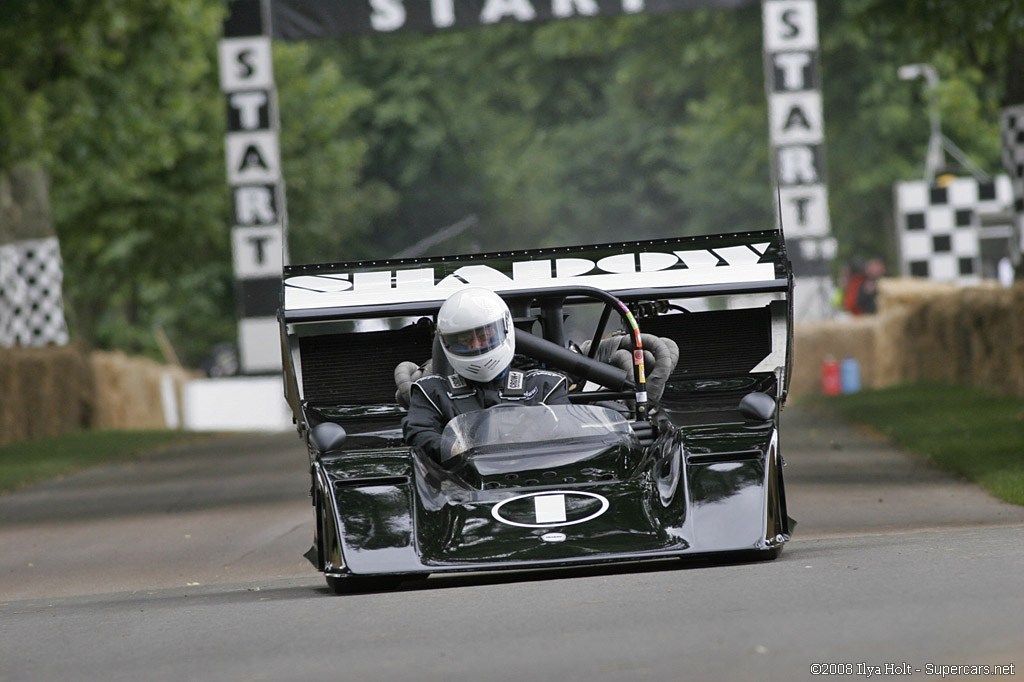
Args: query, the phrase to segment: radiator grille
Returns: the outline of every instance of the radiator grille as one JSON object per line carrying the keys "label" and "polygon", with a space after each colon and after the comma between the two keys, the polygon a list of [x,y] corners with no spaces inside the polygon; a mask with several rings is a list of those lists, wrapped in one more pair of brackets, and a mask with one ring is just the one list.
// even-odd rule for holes
{"label": "radiator grille", "polygon": [[639,325],[642,332],[673,339],[679,346],[681,356],[671,378],[696,377],[719,377],[743,375],[748,373],[771,352],[772,339],[770,309],[761,308],[666,315],[640,320]]}
{"label": "radiator grille", "polygon": [[300,339],[301,364],[305,399],[313,406],[355,404],[376,404],[394,402],[395,391],[394,370],[401,361],[411,361],[420,364],[429,359],[431,354],[431,333],[429,325],[412,325],[399,330],[338,334],[304,337]]}
{"label": "radiator grille", "polygon": [[[393,369],[403,360],[420,364],[431,358],[432,339],[430,325],[412,325],[399,330],[338,334],[302,337],[300,343],[304,395],[312,406],[394,403],[395,386]],[[640,320],[642,332],[673,339],[680,347],[680,360],[671,378],[706,377],[710,378],[746,375],[771,352],[771,320],[769,308],[719,311],[659,316]]]}

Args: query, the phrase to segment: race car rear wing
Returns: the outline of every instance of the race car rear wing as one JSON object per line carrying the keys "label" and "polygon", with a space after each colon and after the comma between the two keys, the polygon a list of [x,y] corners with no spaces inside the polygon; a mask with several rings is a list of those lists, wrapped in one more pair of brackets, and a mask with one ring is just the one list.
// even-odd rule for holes
{"label": "race car rear wing", "polygon": [[[280,316],[287,396],[298,418],[300,402],[335,403],[368,402],[394,392],[393,385],[378,391],[376,385],[388,378],[399,360],[419,361],[409,353],[430,354],[429,327],[393,322],[432,315],[452,292],[467,285],[485,287],[507,298],[576,286],[605,290],[628,304],[703,297],[758,295],[769,301],[753,308],[712,310],[680,317],[677,332],[684,335],[679,372],[694,377],[724,372],[772,371],[777,375],[779,399],[784,401],[791,360],[793,275],[780,230],[474,254],[285,266]],[[358,391],[338,390],[341,384],[362,386]],[[651,327],[664,326],[663,318],[654,318]]]}
{"label": "race car rear wing", "polygon": [[464,255],[285,266],[284,271],[284,322],[295,322],[422,313],[436,310],[450,293],[466,285],[486,287],[500,293],[569,286],[593,286],[625,300],[658,297],[684,297],[776,291],[789,292],[792,274],[780,231],[769,231]]}

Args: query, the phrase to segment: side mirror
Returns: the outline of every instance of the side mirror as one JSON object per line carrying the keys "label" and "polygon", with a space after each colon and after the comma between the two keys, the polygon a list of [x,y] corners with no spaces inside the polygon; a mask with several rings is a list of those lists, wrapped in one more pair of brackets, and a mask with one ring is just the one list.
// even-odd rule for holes
{"label": "side mirror", "polygon": [[740,402],[739,407],[740,414],[748,421],[757,422],[767,422],[772,420],[775,415],[776,407],[776,403],[774,399],[765,393],[756,392],[745,395]]}
{"label": "side mirror", "polygon": [[341,426],[332,422],[324,422],[314,427],[310,433],[309,439],[314,448],[321,453],[325,453],[335,450],[340,449],[347,436],[345,429]]}

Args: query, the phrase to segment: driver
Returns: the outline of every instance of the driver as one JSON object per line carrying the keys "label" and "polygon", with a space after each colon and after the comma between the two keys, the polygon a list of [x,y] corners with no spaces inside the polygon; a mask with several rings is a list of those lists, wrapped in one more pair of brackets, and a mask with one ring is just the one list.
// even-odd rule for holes
{"label": "driver", "polygon": [[441,434],[448,421],[460,414],[504,403],[525,405],[564,404],[569,402],[566,376],[540,368],[523,371],[510,369],[515,349],[515,337],[511,313],[502,299],[490,290],[479,288],[465,288],[455,292],[442,304],[437,317],[437,331],[444,354],[456,373],[446,376],[430,375],[420,378],[411,387],[408,415],[402,420],[403,434],[406,442],[440,461]]}

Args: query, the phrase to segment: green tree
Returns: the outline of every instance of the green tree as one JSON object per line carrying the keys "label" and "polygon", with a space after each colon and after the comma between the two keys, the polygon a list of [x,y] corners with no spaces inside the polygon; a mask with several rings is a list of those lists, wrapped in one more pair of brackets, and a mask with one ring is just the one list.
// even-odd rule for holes
{"label": "green tree", "polygon": [[895,271],[895,229],[893,213],[893,183],[924,177],[924,162],[929,136],[929,100],[923,82],[901,82],[896,74],[901,64],[931,62],[941,75],[941,83],[934,95],[945,133],[990,175],[1000,172],[999,102],[1004,92],[1000,78],[964,58],[953,42],[932,42],[914,34],[910,27],[916,22],[924,31],[928,25],[948,24],[949,36],[958,16],[963,19],[965,3],[937,1],[948,6],[949,12],[940,10],[931,0],[906,3],[883,0],[846,0],[840,3],[819,3],[827,159],[833,230],[840,243],[840,263],[852,257],[883,257]]}
{"label": "green tree", "polygon": [[861,0],[855,4],[858,20],[881,32],[890,40],[912,43],[922,57],[934,53],[950,55],[959,62],[981,69],[985,82],[1002,87],[1001,101],[1005,105],[1024,102],[1024,80],[1020,77],[1024,69],[1024,3],[1020,0],[973,0],[967,3],[960,0]]}
{"label": "green tree", "polygon": [[368,175],[365,170],[368,161],[369,141],[354,123],[355,116],[373,101],[373,92],[342,72],[337,60],[325,59],[318,54],[318,46],[310,43],[277,43],[274,48],[275,79],[278,83],[281,114],[280,142],[290,224],[294,226],[289,235],[291,262],[319,262],[361,258],[372,250],[366,245],[373,242],[372,219],[396,207],[397,192],[383,181]]}
{"label": "green tree", "polygon": [[[347,40],[325,51],[371,95],[356,117],[369,151],[365,175],[394,190],[397,204],[372,221],[376,242],[361,242],[372,256],[384,256],[469,213],[480,215],[480,228],[436,247],[437,251],[509,248],[763,228],[774,224],[763,75],[760,7],[732,11],[702,10],[663,15],[580,20],[532,26],[506,25],[453,33],[370,36]],[[920,176],[928,135],[926,102],[920,85],[897,80],[898,65],[928,59],[944,74],[938,98],[946,133],[990,173],[998,171],[997,103],[1004,90],[983,67],[960,59],[957,51],[930,51],[923,40],[910,40],[884,22],[870,21],[871,0],[819,3],[827,160],[833,228],[840,241],[840,259],[882,255],[894,264],[892,184]]]}
{"label": "green tree", "polygon": [[[480,64],[479,49],[488,43],[480,32],[458,32],[429,35],[413,34],[359,37],[316,44],[324,59],[334,61],[350,89],[369,94],[353,112],[351,132],[364,144],[365,154],[362,176],[375,191],[386,191],[391,199],[372,219],[365,231],[367,238],[357,240],[333,259],[387,256],[471,214],[482,211],[484,191],[471,118],[490,114],[466,98],[465,74],[470,64]],[[289,95],[285,85],[281,92],[282,99]]]}
{"label": "green tree", "polygon": [[[469,214],[480,214],[481,228],[437,247],[438,251],[511,248],[764,227],[773,221],[768,169],[760,41],[760,16],[757,7],[737,12],[703,11],[656,17],[624,17],[527,26],[505,25],[476,30],[426,35],[368,36],[329,44],[322,51],[372,95],[356,119],[370,148],[366,174],[394,190],[399,200],[393,211],[374,219],[376,256],[383,256]],[[302,228],[293,220],[293,243]]]}
{"label": "green tree", "polygon": [[[532,247],[755,229],[773,226],[759,6],[735,10],[698,10],[654,16],[628,16],[421,34],[377,35],[274,46],[292,262],[332,261],[386,257],[472,214],[479,226],[435,247],[433,253]],[[216,53],[225,4],[218,0],[36,0],[4,4],[0,14],[0,170],[27,162],[47,168],[53,179],[52,203],[65,261],[65,295],[75,336],[94,345],[156,354],[153,326],[163,327],[188,365],[198,363],[214,343],[236,338],[223,141],[225,104],[217,82]],[[989,173],[999,172],[998,106],[1015,98],[1009,79],[1022,21],[1021,1],[964,3],[953,0],[847,0],[818,3],[830,204],[842,257],[892,254],[892,183],[919,176],[928,134],[923,84],[898,81],[899,65],[928,60],[943,76],[936,98],[946,133]]]}
{"label": "green tree", "polygon": [[232,330],[230,260],[222,216],[226,211],[222,156],[216,143],[223,130],[223,109],[217,98],[215,47],[224,8],[217,0],[154,0],[140,3],[111,0],[41,0],[5,4],[0,22],[0,131],[0,168],[31,162],[44,167],[52,179],[51,202],[64,260],[64,301],[74,337],[86,344],[157,354],[153,327],[166,326],[189,362],[202,353],[203,342]]}
{"label": "green tree", "polygon": [[[225,105],[218,83],[217,50],[226,5],[220,0],[40,0],[5,4],[0,33],[0,169],[31,161],[45,168],[52,178],[52,206],[64,259],[65,305],[74,338],[87,345],[159,356],[155,327],[165,330],[184,363],[196,366],[216,343],[236,339],[236,313],[223,149]],[[368,95],[341,78],[335,65],[312,58],[307,45],[277,46],[275,57],[278,78],[294,88],[282,108],[284,168],[292,214],[304,227],[298,240],[299,249],[336,251],[364,235],[370,218],[394,203],[387,187],[361,177],[366,145],[361,136],[345,134],[354,109]]]}
{"label": "green tree", "polygon": [[65,293],[75,331],[86,344],[138,352],[155,352],[154,326],[164,326],[189,363],[196,361],[204,341],[225,336],[233,329],[229,240],[224,224],[227,206],[222,153],[218,153],[224,128],[223,104],[219,101],[215,49],[224,7],[208,0],[163,0],[141,3],[106,2],[77,30],[81,41],[71,59],[75,76],[54,82],[49,98],[52,108],[48,128],[54,183],[53,204],[65,262]]}

